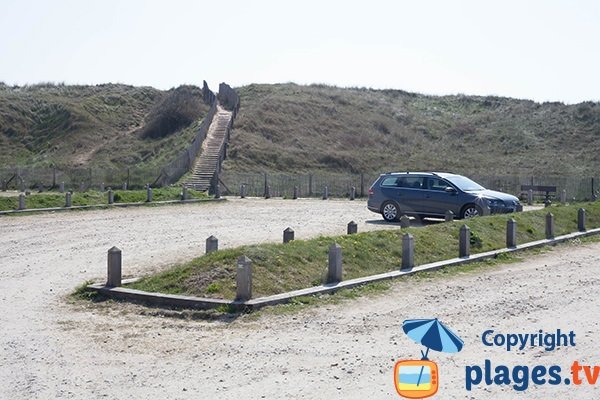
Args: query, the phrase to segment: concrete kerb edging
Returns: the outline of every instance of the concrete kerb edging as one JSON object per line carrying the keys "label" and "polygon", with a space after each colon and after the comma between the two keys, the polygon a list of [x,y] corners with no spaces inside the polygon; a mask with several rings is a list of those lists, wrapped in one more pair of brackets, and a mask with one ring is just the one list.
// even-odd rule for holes
{"label": "concrete kerb edging", "polygon": [[[146,292],[122,287],[109,287],[102,284],[90,285],[87,287],[111,298],[139,302],[156,306],[189,308],[196,309],[214,309],[222,306],[231,307],[238,310],[243,309],[257,309],[261,307],[286,303],[297,297],[332,293],[342,289],[353,288],[362,285],[392,279],[419,272],[436,270],[442,268],[475,262],[505,254],[556,244],[582,237],[600,234],[600,227],[583,232],[576,232],[550,239],[545,239],[527,243],[511,248],[505,248],[477,254],[462,258],[457,258],[426,264],[403,270],[396,270],[385,273],[343,281],[333,284],[327,284],[265,297],[253,299],[244,302],[227,300]],[[140,279],[139,278],[123,280],[123,284],[131,283]]]}
{"label": "concrete kerb edging", "polygon": [[64,211],[88,209],[98,209],[118,207],[134,207],[154,205],[184,204],[189,203],[214,202],[227,201],[223,198],[219,198],[217,199],[195,199],[179,200],[157,201],[149,203],[148,202],[134,203],[122,203],[104,204],[81,206],[62,207],[52,208],[39,208],[16,210],[12,210],[0,211],[0,215],[17,214],[37,212],[49,212]]}

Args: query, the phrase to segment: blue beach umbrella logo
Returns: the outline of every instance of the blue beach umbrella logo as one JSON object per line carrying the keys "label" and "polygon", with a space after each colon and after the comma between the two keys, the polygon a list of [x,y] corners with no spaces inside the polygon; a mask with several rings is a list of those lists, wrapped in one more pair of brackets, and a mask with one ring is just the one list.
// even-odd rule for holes
{"label": "blue beach umbrella logo", "polygon": [[413,319],[405,320],[402,325],[403,330],[411,339],[427,348],[426,353],[421,352],[423,356],[422,360],[428,360],[427,356],[430,349],[438,352],[453,353],[460,352],[464,345],[464,343],[462,339],[448,328],[436,318],[434,319]]}

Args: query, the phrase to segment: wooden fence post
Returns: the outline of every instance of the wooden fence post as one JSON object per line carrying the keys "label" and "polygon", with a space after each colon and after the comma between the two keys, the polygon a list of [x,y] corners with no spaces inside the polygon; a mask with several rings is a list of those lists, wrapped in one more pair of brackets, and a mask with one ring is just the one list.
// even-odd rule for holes
{"label": "wooden fence post", "polygon": [[107,281],[106,286],[113,287],[120,287],[122,283],[122,254],[121,250],[116,247],[112,247],[112,248],[108,250],[107,275]]}
{"label": "wooden fence post", "polygon": [[402,236],[402,260],[401,269],[412,269],[414,266],[414,238],[412,234],[407,233]]}
{"label": "wooden fence post", "polygon": [[236,301],[246,301],[252,299],[252,260],[245,255],[238,258],[237,264],[236,285]]}
{"label": "wooden fence post", "polygon": [[586,230],[586,211],[584,208],[580,208],[578,211],[578,231],[583,232],[587,231]]}
{"label": "wooden fence post", "polygon": [[546,222],[545,227],[545,231],[546,239],[553,239],[555,236],[555,231],[554,216],[552,213],[548,213],[545,220]]}
{"label": "wooden fence post", "polygon": [[506,242],[507,249],[508,248],[513,248],[517,246],[516,229],[516,221],[512,218],[507,221]]}
{"label": "wooden fence post", "polygon": [[22,192],[20,195],[19,193],[18,205],[18,209],[21,210],[25,209],[25,196]]}
{"label": "wooden fence post", "polygon": [[454,221],[454,215],[453,211],[449,210],[448,209],[445,213],[445,222],[450,222]]}
{"label": "wooden fence post", "polygon": [[290,226],[283,231],[283,243],[287,243],[295,239],[294,238],[295,233],[294,231]]}
{"label": "wooden fence post", "polygon": [[350,221],[347,226],[347,234],[356,234],[357,232],[357,223],[353,221]]}
{"label": "wooden fence post", "polygon": [[409,228],[410,226],[410,218],[406,215],[402,215],[400,219],[400,224],[401,228]]}
{"label": "wooden fence post", "polygon": [[211,235],[206,240],[205,250],[205,254],[209,254],[210,253],[218,250],[218,240],[215,236]]}
{"label": "wooden fence post", "polygon": [[185,186],[183,186],[182,189],[182,201],[184,201],[188,199],[188,188]]}
{"label": "wooden fence post", "polygon": [[470,257],[470,230],[467,225],[463,225],[460,229],[459,236],[459,258],[466,258]]}
{"label": "wooden fence post", "polygon": [[341,282],[342,278],[342,250],[341,246],[334,242],[330,247],[329,251],[328,266],[328,273],[326,283],[328,284]]}

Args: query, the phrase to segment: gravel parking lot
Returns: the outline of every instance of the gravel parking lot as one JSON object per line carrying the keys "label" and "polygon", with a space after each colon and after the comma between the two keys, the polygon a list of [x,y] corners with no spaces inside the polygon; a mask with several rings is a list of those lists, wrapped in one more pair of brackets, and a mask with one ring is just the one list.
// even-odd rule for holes
{"label": "gravel parking lot", "polygon": [[[402,333],[400,326],[403,319],[437,316],[465,339],[465,349],[457,355],[434,354],[440,368],[440,398],[513,399],[518,396],[511,386],[481,386],[468,393],[464,387],[466,365],[480,364],[488,357],[495,365],[562,365],[565,372],[573,359],[600,366],[598,332],[600,243],[564,246],[521,263],[489,268],[483,273],[471,273],[419,280],[399,281],[385,294],[312,309],[292,315],[243,316],[233,321],[203,321],[145,315],[160,312],[135,305],[95,306],[70,303],[66,297],[80,282],[105,276],[106,251],[113,245],[123,249],[124,274],[137,276],[204,253],[205,238],[215,234],[221,247],[281,240],[283,230],[290,225],[299,239],[345,232],[347,222],[356,220],[360,231],[396,228],[367,210],[364,201],[326,200],[235,199],[222,203],[182,205],[43,214],[0,218],[0,399],[233,399],[294,399],[299,398],[388,399],[396,397],[392,377],[395,360],[418,357],[420,348]],[[483,347],[480,334],[489,328],[504,332],[571,331],[577,333],[577,346],[550,352],[537,348],[511,353],[496,347]],[[593,398],[593,386],[534,386],[518,398]]]}

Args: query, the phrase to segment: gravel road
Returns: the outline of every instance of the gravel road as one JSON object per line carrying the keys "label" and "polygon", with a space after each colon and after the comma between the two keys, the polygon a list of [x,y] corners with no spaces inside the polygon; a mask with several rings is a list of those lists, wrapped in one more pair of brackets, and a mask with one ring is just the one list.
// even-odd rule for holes
{"label": "gravel road", "polygon": [[[585,398],[596,398],[592,385],[531,385],[525,393],[518,393],[510,386],[477,386],[472,392],[465,391],[465,365],[482,365],[487,358],[495,365],[561,365],[565,377],[572,360],[600,366],[600,343],[597,339],[600,243],[568,245],[519,263],[486,268],[484,272],[399,281],[385,294],[312,309],[291,315],[244,316],[234,321],[216,322],[165,317],[155,310],[133,305],[95,306],[70,303],[65,296],[86,279],[104,278],[107,249],[115,245],[123,250],[125,274],[137,276],[203,253],[205,239],[212,234],[218,237],[220,247],[281,240],[282,231],[290,225],[298,238],[344,233],[347,222],[356,220],[360,231],[394,228],[366,209],[364,201],[247,199],[215,203],[44,214],[0,218],[0,399],[323,399],[397,399],[391,377],[395,360],[418,357],[420,348],[403,334],[399,326],[404,319],[434,316],[448,324],[466,341],[463,352],[452,355],[437,353],[431,357],[440,367],[440,399]],[[578,345],[547,352],[538,347],[510,353],[499,347],[484,347],[480,337],[487,328],[506,333],[535,333],[540,329],[550,331],[575,331]]]}

